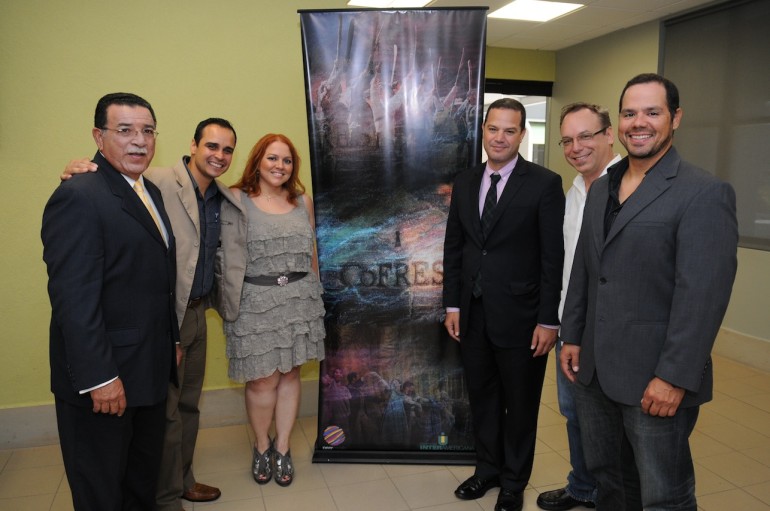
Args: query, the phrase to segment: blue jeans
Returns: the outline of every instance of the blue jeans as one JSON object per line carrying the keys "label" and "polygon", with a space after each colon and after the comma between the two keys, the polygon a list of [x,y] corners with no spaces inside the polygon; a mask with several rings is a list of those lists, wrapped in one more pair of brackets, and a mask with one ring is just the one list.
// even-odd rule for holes
{"label": "blue jeans", "polygon": [[[654,417],[643,413],[640,406],[628,406],[610,400],[603,392],[595,375],[590,385],[575,384],[574,391],[585,450],[585,457],[588,468],[596,478],[598,491],[596,503],[598,510],[624,511],[642,508],[646,511],[680,510],[697,511],[694,470],[688,440],[698,416],[699,407],[680,408],[673,417]],[[630,445],[634,461],[631,466],[638,470],[638,479],[630,476],[622,453],[631,453],[624,445]]]}
{"label": "blue jeans", "polygon": [[567,477],[566,493],[575,499],[585,502],[595,502],[597,494],[596,482],[586,466],[581,436],[580,425],[577,413],[573,385],[566,377],[561,370],[559,363],[559,356],[561,349],[561,342],[556,343],[556,373],[558,402],[560,412],[567,420],[567,432],[570,455],[571,470]]}

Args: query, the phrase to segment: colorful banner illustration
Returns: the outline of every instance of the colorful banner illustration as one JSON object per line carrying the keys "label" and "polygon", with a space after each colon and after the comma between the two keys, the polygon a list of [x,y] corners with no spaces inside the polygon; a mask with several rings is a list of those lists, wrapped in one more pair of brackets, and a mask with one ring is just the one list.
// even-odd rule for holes
{"label": "colorful banner illustration", "polygon": [[445,334],[441,304],[443,239],[453,177],[459,171],[479,162],[486,24],[486,8],[452,9],[300,11],[302,31],[319,261],[327,311],[327,357],[321,367],[318,424],[314,461],[472,463],[474,450],[467,397],[457,344]]}

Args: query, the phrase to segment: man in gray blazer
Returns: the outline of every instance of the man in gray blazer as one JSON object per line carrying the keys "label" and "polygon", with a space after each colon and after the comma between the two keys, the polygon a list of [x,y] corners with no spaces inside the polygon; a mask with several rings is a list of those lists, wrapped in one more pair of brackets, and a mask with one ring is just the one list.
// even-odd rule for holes
{"label": "man in gray blazer", "polygon": [[[736,257],[738,236],[734,189],[710,174],[682,160],[671,142],[682,118],[678,90],[672,82],[657,74],[642,74],[628,81],[621,95],[618,136],[629,156],[609,169],[608,175],[595,181],[589,192],[563,314],[561,337],[564,343],[560,357],[561,370],[573,382],[587,466],[598,482],[597,509],[617,511],[640,508],[634,500],[640,493],[643,509],[669,509],[696,510],[694,474],[688,439],[696,421],[700,405],[712,398],[712,367],[710,353],[727,307],[737,267]],[[624,478],[620,454],[630,443],[641,487],[635,487],[633,476]]]}
{"label": "man in gray blazer", "polygon": [[[222,492],[217,488],[197,482],[193,474],[192,465],[199,424],[199,404],[205,371],[207,341],[206,306],[216,306],[220,310],[222,301],[239,303],[241,289],[231,286],[221,290],[221,278],[215,278],[215,261],[218,251],[224,248],[230,252],[230,258],[245,264],[246,217],[243,207],[233,196],[228,187],[217,180],[230,166],[236,143],[236,132],[229,122],[220,118],[208,118],[197,125],[190,148],[190,156],[183,156],[173,168],[150,168],[144,173],[160,190],[177,240],[176,251],[177,272],[175,308],[180,331],[180,341],[177,348],[179,387],[169,386],[166,413],[166,428],[156,502],[158,511],[179,511],[182,507],[180,497],[193,502],[215,501]],[[65,173],[96,169],[94,165],[83,160],[70,163]],[[221,216],[222,202],[233,203],[233,218],[225,224]]]}

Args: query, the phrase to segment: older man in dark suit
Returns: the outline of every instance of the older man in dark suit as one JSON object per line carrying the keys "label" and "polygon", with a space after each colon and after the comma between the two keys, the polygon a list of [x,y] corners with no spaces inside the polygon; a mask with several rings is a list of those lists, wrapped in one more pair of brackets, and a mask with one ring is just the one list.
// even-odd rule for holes
{"label": "older man in dark suit", "polygon": [[[207,348],[206,305],[214,306],[226,319],[234,319],[231,305],[240,303],[242,279],[234,286],[229,275],[225,276],[227,284],[215,277],[216,256],[219,251],[226,251],[229,259],[245,266],[246,220],[244,206],[236,200],[229,188],[217,179],[229,169],[237,140],[235,129],[226,119],[209,117],[197,124],[190,147],[190,156],[183,156],[173,168],[150,167],[144,173],[160,190],[175,234],[177,270],[176,281],[176,311],[180,333],[177,355],[179,359],[177,370],[179,385],[169,385],[166,413],[166,432],[158,482],[157,511],[184,511],[180,498],[196,502],[212,501],[220,498],[221,490],[197,481],[192,467],[199,426],[200,415],[199,404],[204,380]],[[97,165],[87,159],[70,161],[61,179],[68,179],[74,174],[98,170]],[[227,221],[221,214],[223,201],[234,206],[230,213],[234,217]]]}
{"label": "older man in dark suit", "polygon": [[[642,74],[629,81],[621,94],[618,136],[629,154],[592,185],[588,196],[563,314],[561,368],[573,383],[587,466],[598,481],[597,508],[615,511],[630,509],[667,509],[696,510],[694,471],[688,440],[697,418],[700,405],[712,399],[712,369],[710,353],[727,307],[735,275],[738,234],[734,189],[710,174],[682,160],[671,142],[682,118],[678,90],[672,82],[657,74]],[[622,477],[629,464],[621,460],[620,452],[633,452],[639,477]]]}
{"label": "older man in dark suit", "polygon": [[99,150],[94,159],[99,171],[74,177],[57,188],[47,203],[43,217],[42,236],[52,311],[50,331],[51,388],[54,394],[62,453],[76,511],[155,510],[155,493],[165,425],[165,401],[169,382],[176,379],[174,356],[178,330],[174,307],[175,264],[173,235],[159,190],[141,176],[155,154],[156,120],[150,103],[133,94],[119,93],[103,96],[97,105],[93,135]]}
{"label": "older man in dark suit", "polygon": [[554,345],[557,333],[563,254],[562,226],[564,211],[564,197],[560,177],[548,169],[524,160],[517,152],[525,134],[526,111],[519,101],[505,98],[490,104],[483,128],[483,142],[488,158],[487,163],[460,173],[454,182],[444,248],[444,305],[448,308],[445,325],[450,336],[461,344],[461,355],[468,387],[475,439],[477,461],[474,475],[460,485],[454,494],[461,499],[477,499],[494,486],[501,486],[495,511],[519,511],[523,505],[522,493],[528,482],[533,463],[538,410],[548,353]]}

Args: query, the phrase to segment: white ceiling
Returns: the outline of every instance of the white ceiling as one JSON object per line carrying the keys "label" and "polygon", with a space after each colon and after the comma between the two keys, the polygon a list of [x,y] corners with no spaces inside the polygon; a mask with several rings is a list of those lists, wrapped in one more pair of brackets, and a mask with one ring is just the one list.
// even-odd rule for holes
{"label": "white ceiling", "polygon": [[[505,20],[488,18],[487,39],[487,46],[511,48],[555,51],[619,30],[689,11],[707,4],[719,3],[712,0],[563,0],[582,4],[586,6],[572,13],[546,23]],[[490,13],[507,4],[512,0],[434,0],[426,7],[489,7]]]}

